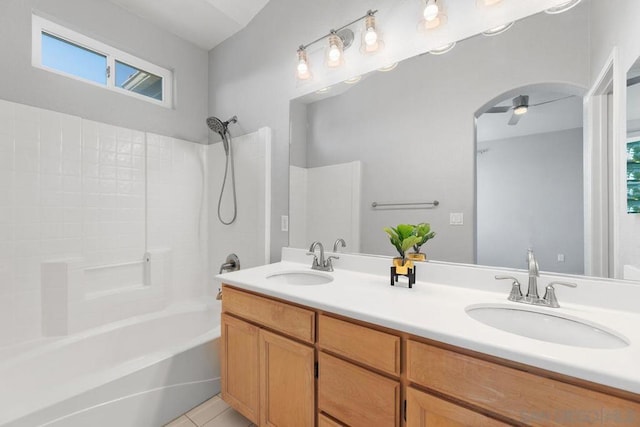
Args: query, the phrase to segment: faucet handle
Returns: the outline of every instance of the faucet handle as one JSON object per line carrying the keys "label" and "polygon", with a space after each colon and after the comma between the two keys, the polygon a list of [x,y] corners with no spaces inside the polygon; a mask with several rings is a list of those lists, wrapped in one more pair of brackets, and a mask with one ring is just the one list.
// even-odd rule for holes
{"label": "faucet handle", "polygon": [[508,300],[513,301],[518,301],[522,300],[523,296],[521,289],[521,285],[517,278],[512,276],[508,276],[496,275],[495,278],[497,280],[512,280],[512,288]]}
{"label": "faucet handle", "polygon": [[333,269],[332,260],[335,259],[339,259],[339,257],[338,256],[334,256],[332,255],[327,258],[325,262],[325,266],[327,269],[327,271],[334,271]]}
{"label": "faucet handle", "polygon": [[555,290],[554,285],[560,285],[575,288],[577,287],[577,284],[568,282],[556,281],[548,284],[545,289],[545,294],[543,299],[547,305],[551,307],[556,308],[560,307],[557,298],[555,294]]}
{"label": "faucet handle", "polygon": [[319,263],[318,258],[315,252],[307,252],[306,255],[308,256],[312,256],[314,257],[313,261],[313,265],[318,266],[319,266]]}

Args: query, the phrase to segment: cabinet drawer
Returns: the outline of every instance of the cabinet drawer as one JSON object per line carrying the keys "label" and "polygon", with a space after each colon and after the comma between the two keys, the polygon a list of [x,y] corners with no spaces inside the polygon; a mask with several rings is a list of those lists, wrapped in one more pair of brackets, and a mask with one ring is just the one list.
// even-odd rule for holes
{"label": "cabinet drawer", "polygon": [[469,426],[480,427],[508,427],[508,424],[506,424],[439,398],[434,396],[409,387],[407,391],[406,423],[407,427],[425,427],[432,426],[465,427]]}
{"label": "cabinet drawer", "polygon": [[255,322],[282,333],[309,343],[315,343],[315,312],[244,292],[224,286],[223,291],[223,312],[231,313],[248,320]]}
{"label": "cabinet drawer", "polygon": [[318,409],[352,427],[398,427],[400,418],[399,413],[399,406],[400,386],[399,382],[389,379],[332,356],[320,352],[318,356],[319,367],[318,380]]}
{"label": "cabinet drawer", "polygon": [[640,425],[640,404],[609,395],[489,362],[415,341],[409,340],[407,344],[407,376],[409,381],[418,384],[529,425],[546,427],[571,425],[590,426],[623,426]]}
{"label": "cabinet drawer", "polygon": [[318,339],[321,348],[396,376],[400,376],[400,338],[396,336],[337,319],[324,315],[319,315],[319,324]]}

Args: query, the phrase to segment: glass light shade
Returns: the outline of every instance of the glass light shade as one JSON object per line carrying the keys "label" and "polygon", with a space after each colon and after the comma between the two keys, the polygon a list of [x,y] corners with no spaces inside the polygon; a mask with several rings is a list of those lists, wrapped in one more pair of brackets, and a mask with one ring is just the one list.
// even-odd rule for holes
{"label": "glass light shade", "polygon": [[302,48],[298,50],[298,61],[296,69],[296,77],[300,80],[307,80],[311,78],[311,75],[306,51]]}
{"label": "glass light shade", "polygon": [[344,62],[344,55],[342,41],[334,32],[329,37],[329,44],[326,53],[326,65],[331,68],[340,67]]}
{"label": "glass light shade", "polygon": [[375,17],[372,15],[368,15],[365,20],[365,29],[363,32],[362,40],[360,49],[362,53],[369,54],[377,52],[385,46],[380,33],[376,26]]}

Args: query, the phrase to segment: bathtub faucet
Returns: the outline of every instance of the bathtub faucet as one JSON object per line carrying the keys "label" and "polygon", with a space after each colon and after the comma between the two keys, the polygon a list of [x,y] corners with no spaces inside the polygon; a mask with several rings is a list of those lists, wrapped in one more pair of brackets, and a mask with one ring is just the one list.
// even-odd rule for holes
{"label": "bathtub faucet", "polygon": [[[222,274],[224,272],[231,272],[240,270],[240,262],[238,256],[233,253],[228,255],[224,263],[220,267],[219,274]],[[218,289],[218,293],[215,300],[222,300],[222,293],[221,289]]]}

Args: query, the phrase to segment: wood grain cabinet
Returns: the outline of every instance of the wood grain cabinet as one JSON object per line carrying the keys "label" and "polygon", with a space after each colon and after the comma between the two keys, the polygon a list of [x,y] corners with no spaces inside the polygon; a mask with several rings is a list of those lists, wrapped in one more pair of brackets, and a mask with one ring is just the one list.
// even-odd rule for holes
{"label": "wood grain cabinet", "polygon": [[259,427],[467,427],[536,426],[543,427],[578,426],[640,427],[640,395],[618,390],[418,337],[240,290],[224,285],[223,291],[222,338],[221,342],[222,398]]}
{"label": "wood grain cabinet", "polygon": [[294,337],[304,341],[314,339],[314,312],[283,303],[267,299],[233,289],[224,286],[223,291],[222,335],[221,344],[222,398],[231,406],[251,421],[263,427],[313,427],[315,423],[315,352],[314,347],[285,336]]}

